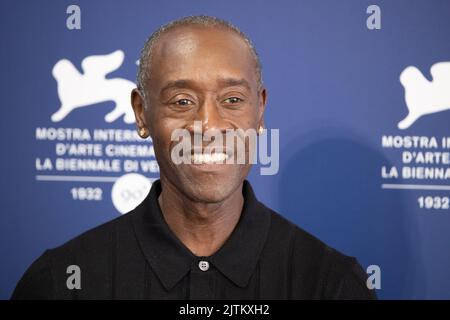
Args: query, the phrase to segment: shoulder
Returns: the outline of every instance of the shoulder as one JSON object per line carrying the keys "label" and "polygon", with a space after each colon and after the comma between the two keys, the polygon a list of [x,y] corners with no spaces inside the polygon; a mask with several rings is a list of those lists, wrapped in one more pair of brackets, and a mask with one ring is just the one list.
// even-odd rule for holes
{"label": "shoulder", "polygon": [[16,286],[11,299],[39,299],[72,298],[69,296],[65,297],[61,292],[68,292],[65,289],[68,267],[74,265],[79,266],[81,270],[88,270],[91,274],[95,273],[104,274],[109,267],[111,259],[115,249],[115,242],[119,241],[118,237],[127,239],[126,241],[132,241],[133,237],[129,237],[126,233],[132,233],[131,220],[134,211],[107,222],[83,233],[58,247],[47,250],[30,265]]}
{"label": "shoulder", "polygon": [[50,251],[53,256],[60,256],[69,255],[71,256],[79,254],[98,254],[109,249],[110,245],[117,240],[117,238],[122,233],[132,232],[131,218],[135,212],[131,211],[131,212],[123,215],[86,231],[62,245],[52,249]]}
{"label": "shoulder", "polygon": [[288,262],[288,267],[293,285],[293,297],[299,294],[301,298],[334,299],[371,299],[376,297],[373,291],[368,289],[366,285],[367,274],[364,271],[356,258],[351,256],[346,255],[325,243],[310,233],[306,231],[271,209],[269,209],[271,216],[271,225],[268,244],[269,250],[279,250],[284,247]]}
{"label": "shoulder", "polygon": [[42,255],[31,264],[17,284],[11,298],[13,300],[33,299],[31,300],[54,299],[54,292],[52,276],[48,261],[49,250],[46,250]]}
{"label": "shoulder", "polygon": [[313,235],[287,219],[280,214],[266,207],[270,214],[271,218],[271,224],[269,234],[274,246],[289,247],[292,258],[308,257],[308,261],[313,264],[319,264],[325,262],[326,259],[333,261],[340,265],[348,263],[354,258],[345,255],[328,245]]}

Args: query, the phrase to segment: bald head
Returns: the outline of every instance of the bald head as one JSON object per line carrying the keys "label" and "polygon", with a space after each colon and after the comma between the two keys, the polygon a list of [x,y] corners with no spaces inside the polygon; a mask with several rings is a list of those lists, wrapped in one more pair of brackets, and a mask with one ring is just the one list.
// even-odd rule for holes
{"label": "bald head", "polygon": [[[232,34],[241,40],[248,50],[249,55],[251,59],[255,74],[258,88],[262,88],[262,67],[257,53],[249,38],[236,27],[226,21],[210,16],[191,16],[173,21],[161,27],[152,34],[145,43],[140,55],[137,82],[137,86],[140,92],[145,96],[146,85],[152,74],[153,59],[157,51],[164,56],[164,45],[161,46],[161,39],[173,36],[178,36],[178,40],[182,42],[174,45],[184,45],[184,49],[188,50],[190,45],[194,45],[192,38],[183,40],[182,35],[180,40],[180,33],[186,32],[188,33],[194,30],[201,30],[214,29],[217,31],[227,32]],[[172,41],[165,41],[166,47]],[[229,50],[233,50],[232,46]]]}

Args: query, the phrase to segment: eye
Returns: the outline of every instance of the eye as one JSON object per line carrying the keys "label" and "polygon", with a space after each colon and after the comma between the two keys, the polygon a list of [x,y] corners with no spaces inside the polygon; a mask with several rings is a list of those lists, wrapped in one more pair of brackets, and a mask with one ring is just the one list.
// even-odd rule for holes
{"label": "eye", "polygon": [[243,101],[244,100],[238,97],[231,97],[224,100],[225,103],[235,104]]}
{"label": "eye", "polygon": [[187,99],[180,99],[175,102],[175,104],[182,106],[186,106],[191,105],[194,103],[191,100]]}

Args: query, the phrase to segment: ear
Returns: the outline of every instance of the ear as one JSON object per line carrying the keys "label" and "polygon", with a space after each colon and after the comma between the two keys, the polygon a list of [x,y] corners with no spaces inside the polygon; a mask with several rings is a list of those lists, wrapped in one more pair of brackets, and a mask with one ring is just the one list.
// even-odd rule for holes
{"label": "ear", "polygon": [[133,109],[136,121],[137,129],[141,128],[146,127],[150,130],[150,128],[148,127],[145,115],[145,101],[139,90],[136,88],[132,90],[131,95],[131,102]]}
{"label": "ear", "polygon": [[266,105],[267,97],[267,89],[266,91],[265,87],[262,87],[259,92],[258,97],[258,129],[260,125],[261,126],[264,128],[265,128],[264,117],[264,113]]}

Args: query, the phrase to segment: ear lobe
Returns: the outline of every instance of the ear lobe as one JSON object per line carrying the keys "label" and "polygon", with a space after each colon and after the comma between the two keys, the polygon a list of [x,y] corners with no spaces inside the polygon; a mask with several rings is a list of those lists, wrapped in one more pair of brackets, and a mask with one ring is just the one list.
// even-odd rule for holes
{"label": "ear lobe", "polygon": [[264,119],[262,116],[259,122],[258,128],[258,130],[261,126],[263,129],[266,128]]}

